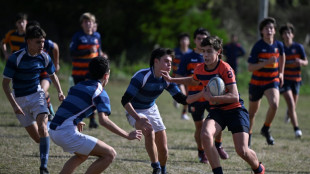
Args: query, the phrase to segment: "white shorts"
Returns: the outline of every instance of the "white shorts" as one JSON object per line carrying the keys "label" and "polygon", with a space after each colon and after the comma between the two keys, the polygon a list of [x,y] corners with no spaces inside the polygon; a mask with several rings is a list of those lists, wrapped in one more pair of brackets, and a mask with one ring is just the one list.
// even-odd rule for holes
{"label": "white shorts", "polygon": [[[73,123],[74,118],[69,118],[63,123],[67,126],[61,127],[57,127],[57,129],[55,130],[50,129],[49,132],[50,137],[54,143],[61,147],[62,147],[65,152],[82,154],[83,155],[89,155],[89,154],[93,149],[97,143],[98,139],[94,137],[81,133],[77,130],[77,128]],[[66,122],[71,122],[71,125],[68,125]]]}
{"label": "white shorts", "polygon": [[[156,104],[154,104],[151,108],[145,109],[135,109],[135,110],[138,114],[142,114],[139,116],[146,116],[151,124],[153,128],[154,132],[156,132],[161,131],[166,129],[166,128],[163,122],[159,112],[158,108]],[[129,124],[135,128],[135,126],[136,120],[130,115],[126,112],[126,116],[129,123]]]}
{"label": "white shorts", "polygon": [[21,114],[16,114],[16,116],[21,124],[22,126],[26,127],[31,125],[35,123],[36,121],[37,116],[42,113],[49,113],[49,111],[47,107],[47,103],[45,98],[45,94],[43,90],[43,88],[35,93],[26,96],[20,97],[16,97],[15,99],[16,101],[22,109],[25,114],[25,116]]}

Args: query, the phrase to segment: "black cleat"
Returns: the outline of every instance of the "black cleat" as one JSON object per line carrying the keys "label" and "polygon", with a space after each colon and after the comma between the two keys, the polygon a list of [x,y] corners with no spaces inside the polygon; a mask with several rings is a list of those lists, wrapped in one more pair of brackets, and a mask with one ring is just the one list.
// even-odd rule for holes
{"label": "black cleat", "polygon": [[274,139],[270,133],[269,129],[268,131],[261,129],[261,135],[263,135],[266,139],[268,145],[274,145]]}
{"label": "black cleat", "polygon": [[94,121],[90,121],[89,126],[89,128],[97,128],[98,126],[98,124]]}
{"label": "black cleat", "polygon": [[48,172],[47,168],[40,168],[40,174],[49,174],[49,170]]}
{"label": "black cleat", "polygon": [[162,174],[161,171],[161,169],[159,168],[155,168],[157,169],[153,169],[153,173],[151,174]]}

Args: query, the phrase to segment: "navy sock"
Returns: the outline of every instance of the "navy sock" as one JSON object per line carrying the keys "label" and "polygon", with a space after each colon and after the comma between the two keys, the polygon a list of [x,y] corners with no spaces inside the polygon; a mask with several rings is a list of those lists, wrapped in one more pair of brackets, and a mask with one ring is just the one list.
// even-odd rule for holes
{"label": "navy sock", "polygon": [[161,166],[161,170],[162,174],[166,174],[166,164],[165,166]]}
{"label": "navy sock", "polygon": [[298,126],[296,126],[295,128],[294,126],[294,131],[300,130]]}
{"label": "navy sock", "polygon": [[268,132],[270,128],[268,125],[267,127],[264,123],[264,126],[262,128],[263,131]]}
{"label": "navy sock", "polygon": [[219,142],[215,141],[215,144],[216,148],[220,148],[222,146],[222,142]]}
{"label": "navy sock", "polygon": [[254,173],[258,173],[262,172],[262,168],[260,164],[259,163],[259,167],[256,169],[254,170],[253,168]]}
{"label": "navy sock", "polygon": [[151,165],[154,169],[158,168],[162,168],[160,166],[160,163],[158,162],[154,162],[156,163],[151,163]]}
{"label": "navy sock", "polygon": [[49,150],[50,142],[49,137],[42,137],[44,138],[40,138],[40,148],[39,146],[40,152],[40,156],[41,164],[40,168],[47,168],[48,158],[49,154]]}
{"label": "navy sock", "polygon": [[213,173],[216,174],[223,174],[222,167],[219,167],[212,169]]}

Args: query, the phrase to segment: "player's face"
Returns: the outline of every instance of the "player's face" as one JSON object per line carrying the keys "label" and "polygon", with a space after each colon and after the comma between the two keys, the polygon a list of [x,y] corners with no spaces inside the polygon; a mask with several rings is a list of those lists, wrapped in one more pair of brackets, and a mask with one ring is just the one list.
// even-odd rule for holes
{"label": "player's face", "polygon": [[18,20],[16,23],[17,30],[21,32],[25,32],[26,30],[27,20],[21,19],[22,20]]}
{"label": "player's face", "polygon": [[[165,55],[161,57],[158,62],[158,63],[160,70],[170,72],[171,68],[172,57],[169,55]],[[154,59],[157,60],[158,60],[158,59]]]}
{"label": "player's face", "polygon": [[31,55],[32,54],[38,54],[42,52],[43,51],[45,38],[41,37],[41,38],[28,39],[27,42],[28,49]]}
{"label": "player's face", "polygon": [[268,24],[263,28],[261,32],[264,38],[269,39],[269,38],[273,38],[275,34],[276,33],[275,28],[273,23],[270,23]]}
{"label": "player's face", "polygon": [[190,43],[190,41],[188,37],[183,37],[180,41],[180,46],[183,47],[188,47]]}
{"label": "player's face", "polygon": [[103,87],[107,85],[109,81],[110,73],[110,69],[108,73],[104,75],[104,81],[102,85]]}
{"label": "player's face", "polygon": [[207,35],[203,35],[199,34],[195,36],[197,37],[194,39],[194,43],[195,43],[197,49],[200,50],[201,48],[201,44],[203,40],[203,39],[207,38]]}
{"label": "player's face", "polygon": [[285,42],[292,42],[292,41],[294,37],[294,34],[290,31],[292,30],[285,30],[282,34],[282,38],[284,41]]}
{"label": "player's face", "polygon": [[83,31],[88,34],[88,33],[92,33],[93,31],[94,26],[94,22],[91,20],[85,19],[82,21],[82,25],[81,23]]}
{"label": "player's face", "polygon": [[203,55],[204,60],[206,65],[209,66],[216,65],[218,61],[219,52],[215,50],[212,46],[208,45],[208,46],[203,47],[202,46],[201,51]]}

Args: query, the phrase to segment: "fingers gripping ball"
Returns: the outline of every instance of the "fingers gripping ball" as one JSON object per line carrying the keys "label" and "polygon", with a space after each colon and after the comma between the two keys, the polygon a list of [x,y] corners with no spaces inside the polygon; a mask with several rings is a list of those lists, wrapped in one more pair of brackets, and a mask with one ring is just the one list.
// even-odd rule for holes
{"label": "fingers gripping ball", "polygon": [[210,91],[210,93],[213,95],[211,96],[216,96],[223,95],[225,92],[225,84],[223,80],[219,77],[214,77],[210,79],[207,85],[209,87]]}

